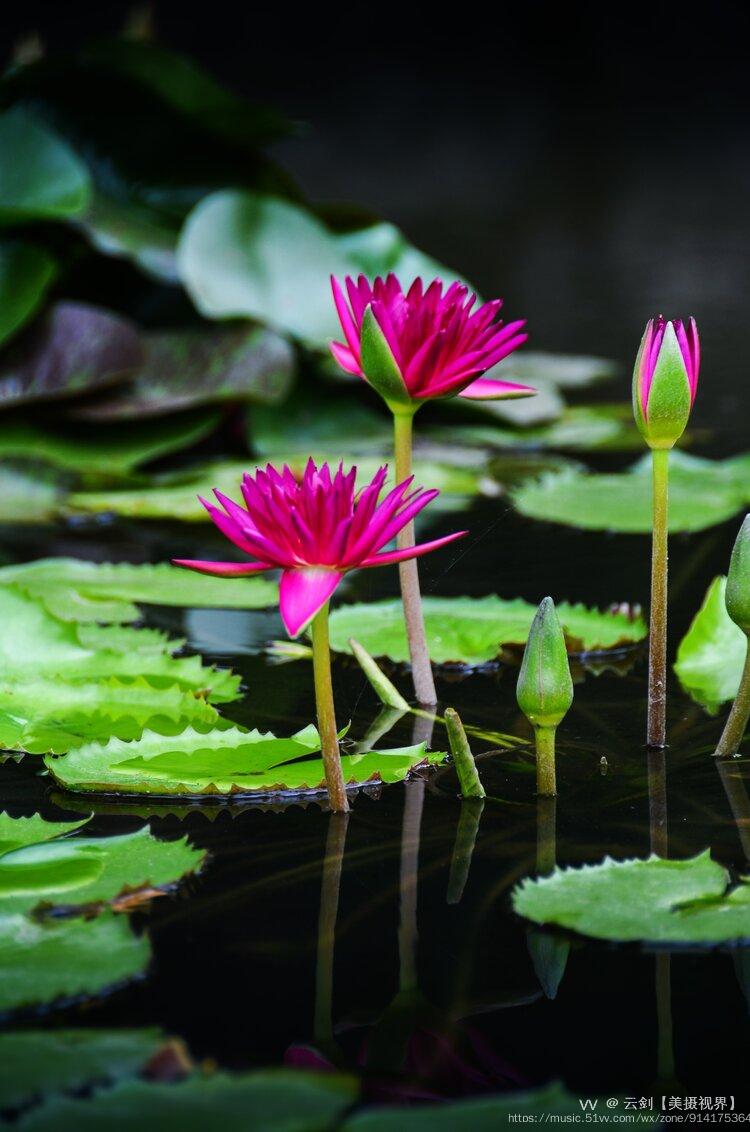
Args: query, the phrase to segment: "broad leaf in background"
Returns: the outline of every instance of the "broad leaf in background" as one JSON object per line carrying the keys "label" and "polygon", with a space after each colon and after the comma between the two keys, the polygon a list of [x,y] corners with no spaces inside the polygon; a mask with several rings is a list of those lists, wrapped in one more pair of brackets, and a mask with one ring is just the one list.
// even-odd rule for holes
{"label": "broad leaf in background", "polygon": [[684,690],[713,715],[722,704],[736,697],[746,656],[747,639],[744,633],[730,618],[725,606],[726,577],[721,576],[714,579],[709,587],[701,607],[679,645],[674,669]]}
{"label": "broad leaf in background", "polygon": [[49,558],[0,568],[0,585],[12,585],[40,601],[55,616],[65,621],[124,622],[136,620],[141,614],[134,602],[172,606],[251,609],[269,607],[277,603],[277,586],[264,578],[225,579],[196,574],[167,564],[96,563],[70,558]]}
{"label": "broad leaf in background", "polygon": [[632,408],[629,404],[613,404],[567,407],[557,421],[537,427],[509,429],[478,424],[446,428],[433,426],[427,431],[427,435],[458,444],[485,446],[491,448],[507,448],[535,450],[558,449],[576,451],[600,450],[615,451],[642,450],[643,441],[633,423]]}
{"label": "broad leaf in background", "polygon": [[148,276],[160,282],[171,284],[179,283],[176,259],[176,253],[180,222],[172,218],[167,218],[152,210],[133,203],[125,204],[95,191],[85,214],[76,223],[95,249],[106,255],[131,261]]}
{"label": "broad leaf in background", "polygon": [[578,389],[600,381],[614,377],[618,369],[617,364],[611,360],[598,357],[567,354],[558,354],[524,349],[500,364],[502,367],[503,379],[533,385],[538,381],[548,382],[562,389]]}
{"label": "broad leaf in background", "polygon": [[646,860],[615,861],[607,857],[600,865],[555,870],[550,876],[536,880],[526,879],[513,893],[513,906],[517,913],[540,924],[553,924],[597,938],[623,942],[640,940],[652,942],[687,943],[713,943],[750,938],[750,885],[743,881],[727,892],[730,879],[726,870],[711,859],[707,850],[696,857],[686,860],[663,860],[654,856]]}
{"label": "broad leaf in background", "polygon": [[109,479],[128,475],[142,465],[171,453],[192,447],[212,432],[220,420],[219,413],[202,411],[178,415],[166,421],[148,421],[124,424],[99,424],[96,428],[72,425],[68,422],[44,423],[35,418],[36,414],[7,413],[0,416],[0,458],[34,458],[66,471]]}
{"label": "broad leaf in background", "polygon": [[25,324],[38,309],[57,273],[56,263],[47,252],[32,244],[4,240],[0,242],[0,343],[5,341]]}
{"label": "broad leaf in background", "polygon": [[143,359],[142,345],[136,328],[124,318],[96,307],[78,302],[59,302],[48,310],[19,336],[3,354],[0,364],[0,407],[34,401],[70,398],[93,392],[122,380],[139,367]]}
{"label": "broad leaf in background", "polygon": [[35,220],[59,220],[77,216],[86,208],[90,190],[89,178],[85,167],[62,139],[25,110],[16,108],[0,114],[0,225]]}
{"label": "broad leaf in background", "polygon": [[7,463],[0,463],[0,524],[32,524],[49,522],[58,515],[69,486],[51,469],[31,465],[17,466]]}
{"label": "broad leaf in background", "polygon": [[152,648],[152,636],[148,637],[149,647],[145,650],[132,649],[126,652],[103,648],[87,648],[82,645],[76,624],[54,618],[41,604],[12,585],[0,586],[0,619],[4,630],[0,637],[0,666],[5,680],[59,676],[69,681],[106,679],[110,677],[142,677],[161,684],[169,683],[198,692],[214,702],[228,702],[238,697],[239,678],[227,670],[204,666],[199,656],[176,658]]}
{"label": "broad leaf in background", "polygon": [[405,1107],[391,1105],[367,1109],[348,1118],[343,1125],[342,1132],[458,1132],[497,1132],[502,1126],[510,1126],[510,1118],[533,1120],[534,1115],[551,1114],[555,1117],[580,1116],[581,1103],[579,1098],[570,1094],[562,1084],[554,1083],[526,1092],[506,1092],[501,1095]]}
{"label": "broad leaf in background", "polygon": [[182,1082],[164,1084],[137,1080],[121,1082],[86,1099],[56,1097],[34,1109],[18,1122],[19,1132],[62,1132],[69,1129],[138,1132],[177,1130],[181,1132],[205,1132],[220,1120],[223,1132],[320,1132],[339,1127],[340,1116],[356,1101],[358,1089],[355,1079],[336,1074],[282,1069],[270,1069],[244,1074],[196,1075]]}
{"label": "broad leaf in background", "polygon": [[[527,517],[589,529],[608,530],[626,533],[648,533],[651,529],[651,477],[650,458],[646,458],[624,473],[602,475],[568,472],[546,476],[538,481],[522,484],[513,494],[514,506]],[[674,452],[670,466],[669,529],[673,532],[702,530],[727,520],[737,513],[750,498],[746,456],[724,461],[713,461]]]}
{"label": "broad leaf in background", "polygon": [[296,389],[289,401],[282,405],[252,407],[248,412],[247,425],[248,443],[258,458],[275,462],[279,457],[287,458],[292,454],[307,454],[312,451],[330,451],[342,443],[351,454],[366,452],[387,452],[393,441],[393,422],[378,410],[377,406],[340,395],[331,399],[324,398],[320,390]]}
{"label": "broad leaf in background", "polygon": [[447,269],[431,257],[412,246],[401,231],[391,223],[381,222],[336,235],[336,240],[340,249],[351,262],[351,272],[355,274],[363,273],[371,280],[378,275],[384,276],[391,272],[397,275],[403,284],[419,276],[428,281],[437,277],[448,283],[458,278],[455,273]]}
{"label": "broad leaf in background", "polygon": [[[128,743],[113,739],[104,744],[90,743],[60,758],[48,757],[44,762],[59,785],[71,791],[163,795],[270,794],[299,791],[324,791],[325,776],[322,758],[312,757],[321,747],[317,731],[311,725],[287,739],[237,727],[218,732],[201,733],[190,727],[174,738],[145,732],[140,740]],[[394,782],[403,780],[413,768],[444,760],[444,754],[427,752],[424,743],[412,747],[341,756],[345,784],[360,785],[370,782]]]}
{"label": "broad leaf in background", "polygon": [[[462,664],[476,666],[496,660],[503,646],[523,647],[537,607],[520,599],[506,600],[494,595],[478,598],[463,597],[447,598],[425,597],[423,601],[427,638],[431,659],[438,664]],[[371,655],[388,658],[396,662],[407,662],[409,656],[400,601],[393,599],[341,606],[333,610],[330,621],[331,647],[338,652],[348,652],[348,640],[354,636]],[[632,616],[620,611],[609,612],[561,602],[557,607],[569,651],[574,653],[598,651],[631,645],[645,638],[647,627],[640,613]]]}
{"label": "broad leaf in background", "polygon": [[106,397],[76,408],[76,416],[95,421],[140,419],[145,416],[159,416],[203,404],[250,401],[274,404],[288,396],[294,372],[294,353],[288,342],[270,330],[244,325],[223,326],[144,334],[142,338],[146,352],[145,364],[135,375],[133,382]]}

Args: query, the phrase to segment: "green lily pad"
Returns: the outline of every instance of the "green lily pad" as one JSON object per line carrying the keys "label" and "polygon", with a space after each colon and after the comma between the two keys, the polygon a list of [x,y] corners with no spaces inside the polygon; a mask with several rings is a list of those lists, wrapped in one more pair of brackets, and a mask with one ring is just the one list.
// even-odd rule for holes
{"label": "green lily pad", "polygon": [[174,658],[169,653],[150,649],[125,652],[101,648],[86,648],[81,643],[75,623],[64,622],[54,617],[38,602],[12,585],[0,586],[0,615],[4,628],[0,638],[0,667],[6,680],[59,676],[68,681],[99,680],[115,677],[142,677],[160,684],[174,684],[200,693],[215,702],[227,702],[238,697],[239,678],[227,670],[204,666],[198,656]]}
{"label": "green lily pad", "polygon": [[552,1114],[556,1117],[580,1116],[581,1110],[580,1100],[569,1093],[562,1084],[555,1082],[540,1088],[526,1092],[512,1092],[499,1095],[443,1103],[404,1107],[394,1106],[367,1109],[350,1117],[343,1125],[343,1132],[456,1132],[459,1128],[471,1132],[496,1132],[513,1116],[533,1118],[536,1114]]}
{"label": "green lily pad", "polygon": [[363,273],[371,279],[378,275],[384,276],[391,272],[397,275],[404,286],[419,276],[427,280],[438,277],[449,283],[459,277],[429,256],[412,246],[398,228],[390,223],[379,222],[342,233],[336,237],[337,244],[351,262],[357,273]]}
{"label": "green lily pad", "polygon": [[95,249],[103,254],[127,260],[135,264],[148,276],[160,282],[174,285],[179,282],[176,259],[179,224],[176,220],[132,202],[124,203],[96,190],[85,213],[76,222],[76,226],[86,237]]}
{"label": "green lily pad", "polygon": [[0,586],[11,585],[43,603],[49,612],[62,620],[82,622],[125,622],[137,620],[141,614],[134,602],[171,606],[244,609],[265,608],[277,604],[277,585],[263,578],[227,579],[198,574],[166,563],[137,565],[125,563],[96,563],[70,558],[50,558],[0,568]]}
{"label": "green lily pad", "polygon": [[294,370],[294,354],[288,342],[272,331],[241,324],[146,334],[142,335],[147,359],[131,383],[107,396],[77,409],[76,416],[87,420],[102,421],[128,420],[162,415],[204,404],[243,401],[254,401],[273,404],[285,398],[290,388]]}
{"label": "green lily pad", "polygon": [[578,389],[600,381],[614,377],[618,370],[617,364],[611,360],[599,357],[567,354],[561,354],[523,349],[501,362],[506,379],[532,385],[541,380],[563,389]]}
{"label": "green lily pad", "polygon": [[[647,533],[651,531],[651,462],[649,456],[624,473],[599,475],[569,471],[542,477],[539,481],[524,483],[512,493],[514,505],[523,514],[529,517],[587,529],[608,530],[626,533]],[[713,461],[673,452],[670,459],[669,528],[672,532],[703,530],[731,518],[750,498],[746,468],[735,461]]]}
{"label": "green lily pad", "polygon": [[122,1082],[87,1099],[57,1097],[34,1109],[18,1123],[19,1132],[61,1132],[74,1129],[84,1132],[106,1129],[119,1132],[166,1132],[173,1129],[182,1132],[206,1132],[219,1118],[224,1132],[319,1132],[338,1127],[340,1116],[356,1101],[357,1085],[354,1079],[331,1073],[309,1073],[297,1070],[272,1069],[234,1076],[226,1074],[196,1075],[183,1082],[164,1084],[134,1080]]}
{"label": "green lily pad", "polygon": [[[86,792],[193,796],[227,794],[269,795],[288,792],[317,792],[326,788],[322,758],[312,756],[321,748],[317,730],[310,726],[288,738],[278,738],[271,733],[250,732],[238,727],[204,733],[188,727],[180,736],[170,737],[145,732],[141,739],[127,744],[115,739],[103,744],[92,743],[73,750],[61,759],[49,757],[44,762],[59,785],[68,790]],[[411,747],[341,756],[345,784],[354,786],[374,782],[390,783],[403,780],[413,768],[444,760],[444,753],[428,753],[423,743]]]}
{"label": "green lily pad", "polygon": [[289,458],[290,454],[307,454],[314,450],[330,451],[344,440],[348,452],[357,453],[376,451],[386,453],[393,442],[393,424],[389,417],[363,402],[341,396],[330,400],[323,399],[317,391],[315,395],[298,392],[285,404],[277,406],[260,406],[252,408],[248,414],[248,439],[253,450],[261,459],[274,461],[278,456]]}
{"label": "green lily pad", "polygon": [[55,261],[43,250],[33,245],[18,242],[2,241],[0,245],[0,343],[4,342],[23,326],[39,308],[57,273]]}
{"label": "green lily pad", "polygon": [[725,606],[726,577],[720,576],[712,580],[701,607],[679,645],[674,669],[684,690],[713,715],[723,703],[734,699],[738,690],[747,650],[747,637],[730,618]]}
{"label": "green lily pad", "polygon": [[15,339],[4,353],[0,367],[0,406],[16,405],[21,403],[70,398],[95,391],[124,379],[141,365],[143,354],[138,332],[132,324],[120,316],[83,303],[61,302],[51,307],[24,332]]}
{"label": "green lily pad", "polygon": [[112,1084],[120,1079],[136,1076],[164,1044],[164,1035],[156,1028],[127,1030],[101,1029],[22,1030],[0,1034],[0,1110],[19,1110],[58,1094],[79,1092],[89,1085]]}
{"label": "green lily pad", "polygon": [[86,824],[89,818],[71,822],[50,822],[38,815],[33,815],[29,817],[13,818],[6,813],[0,813],[0,857],[30,845],[42,843],[74,832]]}
{"label": "green lily pad", "polygon": [[[432,660],[438,664],[460,664],[476,666],[496,660],[503,646],[524,646],[536,610],[536,606],[521,599],[506,600],[494,595],[484,597],[424,598],[423,603],[428,646]],[[354,636],[371,655],[403,663],[408,661],[409,655],[400,600],[388,599],[383,601],[339,606],[332,611],[330,622],[331,646],[335,651],[348,652],[348,640]],[[632,617],[625,612],[602,611],[563,602],[556,606],[569,650],[574,653],[599,651],[632,645],[645,638],[648,628],[639,613]]]}
{"label": "green lily pad", "polygon": [[477,423],[470,426],[430,428],[427,434],[449,442],[502,449],[509,448],[533,451],[555,449],[574,451],[604,450],[611,451],[643,450],[643,440],[634,425],[631,404],[614,404],[567,407],[559,419],[540,426],[525,428],[492,427]]}
{"label": "green lily pad", "polygon": [[541,924],[554,924],[597,938],[623,942],[639,940],[668,943],[717,943],[750,938],[750,884],[743,881],[730,890],[728,872],[713,860],[708,850],[693,858],[681,861],[665,860],[653,856],[646,860],[615,861],[607,857],[600,865],[556,870],[550,876],[536,880],[526,879],[513,893],[513,906],[518,914]]}
{"label": "green lily pad", "polygon": [[57,516],[67,492],[67,487],[57,474],[51,469],[17,466],[11,463],[0,463],[0,523],[28,525],[48,523]]}
{"label": "green lily pad", "polygon": [[15,108],[0,115],[0,224],[16,223],[31,220],[56,220],[76,216],[86,209],[90,188],[86,168],[62,139],[24,110]]}

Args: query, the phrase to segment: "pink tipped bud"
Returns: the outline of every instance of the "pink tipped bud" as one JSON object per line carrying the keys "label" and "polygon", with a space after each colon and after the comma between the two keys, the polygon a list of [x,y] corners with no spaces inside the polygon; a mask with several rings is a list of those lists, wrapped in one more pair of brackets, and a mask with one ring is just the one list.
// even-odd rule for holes
{"label": "pink tipped bud", "polygon": [[648,322],[636,360],[633,378],[633,407],[636,424],[651,448],[670,449],[682,434],[687,424],[696,395],[700,362],[700,349],[697,325],[692,317],[685,324],[681,320],[667,321],[660,316]]}

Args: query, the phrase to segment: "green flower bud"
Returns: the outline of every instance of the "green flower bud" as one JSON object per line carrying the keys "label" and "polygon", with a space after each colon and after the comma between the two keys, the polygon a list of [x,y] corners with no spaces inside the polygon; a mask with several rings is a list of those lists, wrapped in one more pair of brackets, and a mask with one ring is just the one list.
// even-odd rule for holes
{"label": "green flower bud", "polygon": [[534,727],[557,727],[573,703],[573,686],[564,636],[552,598],[547,596],[541,603],[531,626],[517,683],[517,703]]}
{"label": "green flower bud", "polygon": [[750,637],[750,513],[745,519],[737,536],[732,553],[728,575],[725,598],[726,608],[730,618]]}
{"label": "green flower bud", "polygon": [[680,320],[666,321],[660,317],[648,322],[637,356],[633,376],[633,410],[637,427],[650,447],[658,449],[671,449],[686,427],[696,395],[700,360],[699,337],[694,319],[684,323]]}

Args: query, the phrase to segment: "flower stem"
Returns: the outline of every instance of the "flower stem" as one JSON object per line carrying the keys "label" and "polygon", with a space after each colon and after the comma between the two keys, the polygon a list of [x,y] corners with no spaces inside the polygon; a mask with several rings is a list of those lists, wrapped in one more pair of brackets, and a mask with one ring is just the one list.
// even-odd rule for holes
{"label": "flower stem", "polygon": [[669,449],[653,449],[652,453],[653,499],[651,599],[650,614],[647,740],[648,747],[660,748],[665,746],[666,722],[666,650],[667,642],[668,498]]}
{"label": "flower stem", "polygon": [[714,753],[717,758],[736,756],[750,717],[750,638],[749,638],[745,661],[738,692],[716,749]]}
{"label": "flower stem", "polygon": [[[399,563],[400,587],[416,698],[421,704],[430,705],[437,703],[435,687],[427,644],[421,600],[418,566],[416,558]],[[401,483],[412,474],[412,427],[414,408],[410,406],[404,410],[394,410],[395,475],[397,483]],[[412,521],[400,531],[397,537],[398,549],[415,546],[414,525]]]}
{"label": "flower stem", "polygon": [[555,744],[555,728],[547,726],[537,726],[534,728],[536,747],[537,779],[537,795],[544,797],[553,797],[557,794],[556,785]]}
{"label": "flower stem", "polygon": [[328,619],[329,603],[325,603],[314,617],[311,626],[315,695],[322,756],[329,799],[332,811],[344,813],[349,811],[349,804],[344,784],[339,749],[333,697],[330,656]]}

